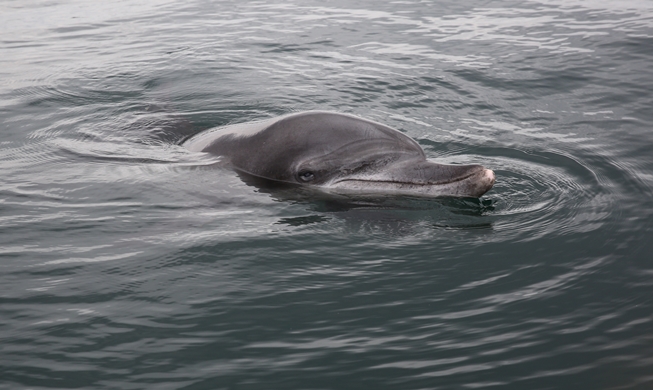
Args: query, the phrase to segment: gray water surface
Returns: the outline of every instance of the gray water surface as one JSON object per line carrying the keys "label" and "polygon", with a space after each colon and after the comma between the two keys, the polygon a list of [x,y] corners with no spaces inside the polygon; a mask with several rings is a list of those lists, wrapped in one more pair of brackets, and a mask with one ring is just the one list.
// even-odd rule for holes
{"label": "gray water surface", "polygon": [[[111,2],[26,0],[0,3],[0,388],[207,389],[653,389],[653,3],[649,1],[502,1],[498,2],[360,1],[123,1]],[[480,199],[388,199],[342,203],[298,197],[253,186],[217,164],[218,158],[189,152],[178,144],[185,138],[212,127],[267,118],[301,110],[329,110],[353,114],[387,124],[418,140],[429,158],[443,163],[480,163],[497,172],[497,185]]]}

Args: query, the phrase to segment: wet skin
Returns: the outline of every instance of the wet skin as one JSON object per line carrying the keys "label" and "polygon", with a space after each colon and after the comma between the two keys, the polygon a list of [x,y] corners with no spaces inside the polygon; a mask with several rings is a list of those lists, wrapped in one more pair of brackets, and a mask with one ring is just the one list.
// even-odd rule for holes
{"label": "wet skin", "polygon": [[454,165],[440,164],[427,160],[423,150],[413,139],[396,130],[381,124],[353,116],[328,112],[317,112],[311,111],[292,114],[263,121],[238,124],[205,131],[187,140],[184,144],[189,150],[223,156],[234,169],[249,175],[275,181],[313,187],[328,192],[347,194],[388,194],[393,195],[479,197],[491,189],[495,181],[494,172],[479,165]]}

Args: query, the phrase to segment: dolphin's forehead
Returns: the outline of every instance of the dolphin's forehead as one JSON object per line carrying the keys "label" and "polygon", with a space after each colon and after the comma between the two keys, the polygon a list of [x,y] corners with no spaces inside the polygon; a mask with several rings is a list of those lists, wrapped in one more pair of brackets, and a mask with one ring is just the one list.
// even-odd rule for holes
{"label": "dolphin's forehead", "polygon": [[259,134],[267,145],[284,146],[285,150],[291,149],[311,154],[325,154],[353,144],[365,145],[369,141],[373,141],[377,146],[385,144],[388,149],[403,150],[412,150],[418,153],[422,153],[421,149],[415,141],[398,131],[378,123],[347,115],[325,112],[309,112],[286,116],[265,129]]}

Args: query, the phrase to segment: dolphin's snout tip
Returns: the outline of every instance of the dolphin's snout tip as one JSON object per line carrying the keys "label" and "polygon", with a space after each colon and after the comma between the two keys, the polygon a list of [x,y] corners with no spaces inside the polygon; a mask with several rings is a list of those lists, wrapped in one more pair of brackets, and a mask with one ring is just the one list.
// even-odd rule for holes
{"label": "dolphin's snout tip", "polygon": [[494,171],[493,171],[489,169],[484,169],[483,174],[481,181],[484,185],[485,189],[483,192],[484,193],[490,190],[493,186],[495,184],[496,178]]}
{"label": "dolphin's snout tip", "polygon": [[489,182],[491,186],[495,184],[496,178],[494,171],[493,171],[489,169],[485,169],[484,174],[484,178]]}

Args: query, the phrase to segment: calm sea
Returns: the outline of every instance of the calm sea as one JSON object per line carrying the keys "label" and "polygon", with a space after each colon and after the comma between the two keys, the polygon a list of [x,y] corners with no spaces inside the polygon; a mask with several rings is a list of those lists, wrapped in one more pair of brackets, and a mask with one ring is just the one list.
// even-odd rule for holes
{"label": "calm sea", "polygon": [[[0,4],[0,389],[653,389],[653,1],[544,0],[516,1],[168,1],[7,0]],[[431,159],[446,163],[480,163],[497,172],[496,187],[480,199],[392,199],[340,205],[317,199],[298,199],[244,183],[234,172],[216,167],[217,158],[188,152],[178,142],[202,130],[304,110],[329,110],[358,115],[396,128],[417,140]]]}

